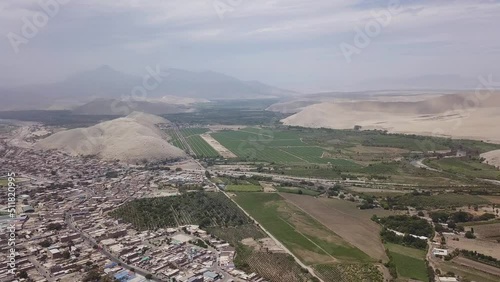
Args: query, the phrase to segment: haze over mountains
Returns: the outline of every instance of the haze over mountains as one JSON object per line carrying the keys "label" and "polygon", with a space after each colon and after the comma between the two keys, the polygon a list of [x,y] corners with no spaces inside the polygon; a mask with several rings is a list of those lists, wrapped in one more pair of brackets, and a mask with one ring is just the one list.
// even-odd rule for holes
{"label": "haze over mountains", "polygon": [[[75,74],[60,82],[48,84],[24,86],[11,89],[0,89],[0,93],[3,98],[0,110],[56,109],[67,108],[85,103],[100,98],[124,100],[131,96],[145,103],[144,108],[155,107],[147,103],[156,103],[168,104],[172,104],[172,99],[163,99],[167,97],[194,98],[191,102],[198,102],[210,99],[223,99],[264,98],[281,97],[296,94],[295,92],[274,87],[255,81],[243,81],[230,76],[210,71],[194,72],[178,69],[160,69],[152,68],[148,71],[144,70],[143,77],[119,72],[108,66],[102,66],[94,70],[86,71]],[[157,109],[152,113],[159,113]],[[147,76],[146,83],[144,77]],[[141,89],[133,92],[137,88]]]}

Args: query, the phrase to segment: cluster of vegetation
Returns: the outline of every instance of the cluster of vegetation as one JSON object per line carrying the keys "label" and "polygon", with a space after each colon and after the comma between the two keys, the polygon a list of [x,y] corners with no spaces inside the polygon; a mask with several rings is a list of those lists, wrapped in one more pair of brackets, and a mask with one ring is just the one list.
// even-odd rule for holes
{"label": "cluster of vegetation", "polygon": [[248,224],[235,227],[211,227],[206,230],[212,235],[227,242],[233,246],[237,246],[243,239],[252,238],[255,240],[258,240],[266,237],[266,235],[259,227],[254,224]]}
{"label": "cluster of vegetation", "polygon": [[201,228],[220,226],[224,227],[233,226],[238,226],[249,223],[252,221],[229,199],[221,193],[192,192],[178,196],[154,198],[149,198],[137,199],[130,202],[126,203],[110,213],[111,216],[124,219],[127,222],[133,224],[136,229],[143,230],[154,230],[159,228],[172,227],[191,224],[200,225]]}
{"label": "cluster of vegetation", "polygon": [[361,281],[365,281],[380,282],[384,281],[382,273],[378,269],[375,265],[371,264],[322,264],[314,266],[314,267],[320,277],[326,282],[338,282]]}
{"label": "cluster of vegetation", "polygon": [[178,124],[203,125],[219,124],[232,125],[266,125],[277,124],[282,119],[286,117],[284,114],[270,111],[266,111],[263,109],[242,110],[238,108],[225,108],[222,110],[219,108],[206,108],[204,109],[200,109],[196,112],[192,113],[184,113],[166,114],[162,116],[171,121]]}
{"label": "cluster of vegetation", "polygon": [[308,189],[295,187],[276,187],[276,188],[278,192],[296,194],[313,196],[317,196],[321,193],[320,192]]}
{"label": "cluster of vegetation", "polygon": [[403,235],[405,236],[400,236],[386,228],[385,228],[381,231],[380,235],[384,243],[392,243],[414,248],[419,249],[427,249],[427,244],[426,240],[420,239],[415,237],[408,234]]}
{"label": "cluster of vegetation", "polygon": [[402,210],[406,210],[409,205],[419,210],[429,208],[448,208],[459,207],[470,204],[475,205],[486,204],[488,201],[478,196],[472,195],[448,193],[444,194],[432,195],[428,192],[420,193],[419,192],[407,194],[387,197],[382,203],[382,206],[387,209]]}
{"label": "cluster of vegetation", "polygon": [[496,218],[495,214],[488,213],[484,213],[478,216],[474,216],[473,214],[463,211],[450,212],[444,211],[437,211],[429,213],[429,214],[434,223],[447,223],[453,226],[449,228],[455,228],[453,223],[463,223],[475,221],[487,221]]}
{"label": "cluster of vegetation", "polygon": [[433,233],[433,229],[431,225],[424,219],[420,218],[416,216],[400,215],[392,215],[387,217],[381,218],[373,218],[378,222],[386,228],[401,232],[405,234],[410,234],[418,236],[432,237]]}
{"label": "cluster of vegetation", "polygon": [[451,260],[456,257],[460,255],[461,255],[466,258],[486,264],[496,267],[500,268],[500,260],[491,256],[486,255],[476,252],[478,251],[473,251],[460,249],[456,249],[452,252],[451,252],[446,256],[443,258],[447,261]]}
{"label": "cluster of vegetation", "polygon": [[465,257],[470,259],[473,260],[500,268],[500,260],[496,259],[496,258],[479,253],[477,251],[461,250],[460,249],[460,254]]}
{"label": "cluster of vegetation", "polygon": [[389,270],[390,274],[394,279],[398,278],[398,274],[396,265],[394,261],[394,259],[390,251],[386,248],[385,250],[386,254],[389,259],[390,260],[383,265]]}

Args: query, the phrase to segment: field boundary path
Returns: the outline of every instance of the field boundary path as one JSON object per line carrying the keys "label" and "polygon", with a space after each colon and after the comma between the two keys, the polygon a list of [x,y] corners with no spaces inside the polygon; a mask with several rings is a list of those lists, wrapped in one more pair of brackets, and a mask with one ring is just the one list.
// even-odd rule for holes
{"label": "field boundary path", "polygon": [[[281,220],[292,228],[294,229],[294,231],[298,233],[317,247],[322,251],[328,256],[332,258],[334,260],[331,262],[338,262],[338,260],[325,250],[320,246],[313,241],[308,237],[298,230],[291,224],[279,216],[278,216],[280,220]],[[323,262],[326,263],[332,263],[330,262]]]}

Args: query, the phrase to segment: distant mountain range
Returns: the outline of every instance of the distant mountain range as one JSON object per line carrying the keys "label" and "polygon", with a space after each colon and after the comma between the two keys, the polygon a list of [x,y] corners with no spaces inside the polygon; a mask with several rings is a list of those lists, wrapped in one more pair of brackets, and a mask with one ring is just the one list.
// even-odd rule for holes
{"label": "distant mountain range", "polygon": [[243,81],[227,75],[211,71],[195,72],[178,69],[170,69],[162,70],[161,81],[156,85],[155,80],[150,80],[152,88],[144,84],[143,77],[128,74],[115,70],[108,66],[102,66],[93,70],[80,72],[72,75],[63,81],[57,83],[25,86],[9,89],[0,89],[0,96],[2,100],[0,110],[60,109],[79,106],[97,99],[113,99],[124,100],[131,96],[133,89],[143,87],[149,89],[138,95],[143,103],[150,103],[146,106],[154,108],[157,115],[156,107],[149,104],[154,103],[167,103],[161,99],[166,96],[173,97],[201,99],[207,100],[216,99],[240,99],[271,98],[284,97],[296,94],[295,92],[267,85],[257,81]]}

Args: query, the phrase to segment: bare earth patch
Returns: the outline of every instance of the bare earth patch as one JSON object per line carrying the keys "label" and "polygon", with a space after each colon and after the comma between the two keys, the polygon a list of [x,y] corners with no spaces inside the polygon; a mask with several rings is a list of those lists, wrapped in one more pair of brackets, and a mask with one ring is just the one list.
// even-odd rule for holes
{"label": "bare earth patch", "polygon": [[379,237],[380,227],[375,223],[369,219],[371,215],[357,212],[358,210],[355,205],[345,205],[345,201],[322,198],[323,199],[300,195],[282,193],[281,196],[314,218],[348,242],[375,259],[389,260],[386,255],[384,247]]}
{"label": "bare earth patch", "polygon": [[203,134],[201,135],[200,135],[211,147],[219,153],[222,157],[227,158],[236,158],[237,156],[232,152],[228,149],[226,148],[211,136],[208,134]]}
{"label": "bare earth patch", "polygon": [[[462,236],[454,235],[445,235],[447,244],[450,249],[463,249],[472,251],[476,251],[479,253],[486,255],[491,256],[497,259],[500,259],[500,244],[489,241],[482,240],[478,239],[467,239]],[[452,238],[459,238],[459,241],[452,240]]]}
{"label": "bare earth patch", "polygon": [[497,276],[500,276],[500,268],[499,268],[471,260],[460,256],[453,259],[453,262],[457,264],[475,269],[484,272]]}
{"label": "bare earth patch", "polygon": [[[500,240],[500,223],[494,223],[496,224],[491,224],[479,225],[473,226],[476,235],[481,239],[492,241],[497,244],[497,240]],[[500,244],[499,243],[497,248],[500,248]]]}
{"label": "bare earth patch", "polygon": [[263,189],[263,191],[267,193],[276,192],[276,190],[273,185],[273,183],[262,181],[259,182],[259,183]]}

